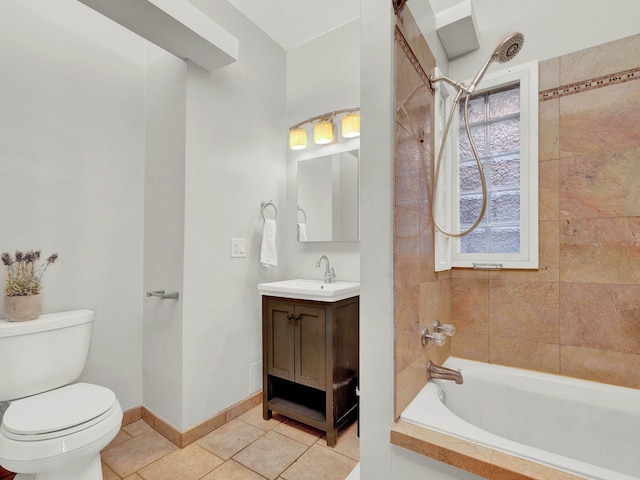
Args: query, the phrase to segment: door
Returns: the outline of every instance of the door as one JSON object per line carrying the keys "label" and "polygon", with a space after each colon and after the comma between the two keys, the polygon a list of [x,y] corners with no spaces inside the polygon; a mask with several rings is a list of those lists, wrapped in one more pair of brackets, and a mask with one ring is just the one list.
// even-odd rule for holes
{"label": "door", "polygon": [[325,318],[325,310],[320,308],[295,306],[295,382],[304,385],[325,391],[326,379],[326,356],[325,335],[326,331]]}
{"label": "door", "polygon": [[282,303],[269,302],[267,310],[267,364],[268,374],[291,381],[295,381],[295,314],[293,305]]}

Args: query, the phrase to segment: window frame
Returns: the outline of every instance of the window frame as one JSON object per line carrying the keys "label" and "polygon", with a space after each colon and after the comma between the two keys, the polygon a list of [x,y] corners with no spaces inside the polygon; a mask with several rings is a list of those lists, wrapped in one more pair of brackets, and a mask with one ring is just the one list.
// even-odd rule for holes
{"label": "window frame", "polygon": [[[538,108],[538,62],[534,61],[518,65],[487,75],[479,85],[474,93],[482,93],[520,82],[520,253],[460,253],[460,239],[447,237],[436,230],[435,246],[436,250],[435,259],[436,271],[446,270],[453,267],[485,269],[539,269],[538,240]],[[439,193],[448,190],[449,196],[438,199],[436,215],[443,228],[450,231],[459,231],[460,225],[459,148],[459,121],[457,108],[443,154],[443,164],[451,167],[441,169],[439,185],[448,185],[453,188],[438,188]],[[448,115],[455,92],[444,82],[439,82],[436,86],[435,125],[441,135],[443,114]],[[437,157],[441,137],[436,139],[435,158]],[[449,162],[445,157],[449,157],[453,160]],[[448,205],[443,207],[443,199]]]}

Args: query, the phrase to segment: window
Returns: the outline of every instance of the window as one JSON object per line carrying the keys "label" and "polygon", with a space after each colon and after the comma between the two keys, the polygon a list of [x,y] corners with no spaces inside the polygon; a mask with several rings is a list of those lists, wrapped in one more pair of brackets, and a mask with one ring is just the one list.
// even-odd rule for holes
{"label": "window", "polygon": [[[538,180],[537,135],[538,113],[537,63],[533,62],[487,76],[469,102],[469,118],[470,128],[485,174],[487,186],[487,210],[480,225],[468,235],[458,238],[450,238],[438,233],[436,240],[436,269],[441,270],[454,267],[497,268],[538,268]],[[461,102],[457,117],[458,130],[452,128],[447,148],[450,152],[450,169],[441,174],[441,185],[451,185],[447,199],[451,207],[447,209],[438,208],[438,219],[448,215],[447,223],[454,232],[467,230],[476,220],[481,207],[482,198],[481,185],[475,160],[466,133],[463,117],[464,102]],[[447,94],[436,92],[441,97],[447,98]]]}

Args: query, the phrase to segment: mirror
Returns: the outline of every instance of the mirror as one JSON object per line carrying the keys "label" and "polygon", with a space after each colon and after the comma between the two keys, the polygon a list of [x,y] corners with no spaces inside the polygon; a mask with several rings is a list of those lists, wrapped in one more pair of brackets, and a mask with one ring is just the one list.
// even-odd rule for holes
{"label": "mirror", "polygon": [[298,161],[297,204],[297,224],[298,242],[357,241],[359,237],[359,150],[356,149],[304,160]]}

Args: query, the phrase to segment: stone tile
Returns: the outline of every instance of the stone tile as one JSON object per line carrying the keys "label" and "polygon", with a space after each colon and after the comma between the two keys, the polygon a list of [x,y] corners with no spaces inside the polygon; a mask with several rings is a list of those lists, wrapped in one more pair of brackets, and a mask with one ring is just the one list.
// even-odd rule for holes
{"label": "stone tile", "polygon": [[195,443],[182,449],[174,451],[145,467],[138,472],[146,480],[173,480],[179,478],[183,480],[198,480],[222,464],[223,460]]}
{"label": "stone tile", "polygon": [[486,334],[480,334],[457,332],[456,335],[449,340],[451,347],[450,351],[452,356],[484,362],[489,362],[489,336]]}
{"label": "stone tile", "polygon": [[560,84],[564,85],[589,79],[638,67],[638,58],[640,54],[640,34],[628,37],[571,53],[560,57]]}
{"label": "stone tile", "polygon": [[539,90],[541,91],[556,88],[560,85],[560,57],[553,57],[555,58],[539,62]]}
{"label": "stone tile", "polygon": [[264,431],[268,431],[276,427],[281,422],[285,420],[285,417],[275,412],[270,420],[263,420],[263,406],[260,404],[237,418]]}
{"label": "stone tile", "polygon": [[498,364],[512,367],[528,369],[550,373],[560,374],[560,347],[558,343],[553,344],[532,340],[508,338],[492,336],[489,339],[489,362],[493,364]]}
{"label": "stone tile", "polygon": [[[431,175],[431,153],[425,147],[423,142],[402,125],[396,124],[395,183],[395,205],[425,215],[430,213],[427,209],[431,181],[427,182]],[[420,125],[418,128],[422,129],[424,125]]]}
{"label": "stone tile", "polygon": [[[413,362],[402,370],[398,371],[395,376],[394,401],[394,417],[399,417],[404,410],[427,382],[427,375],[426,368],[428,360],[424,358],[426,354],[420,354]],[[429,350],[433,350],[438,347],[434,347]],[[432,360],[435,362],[435,358]]]}
{"label": "stone tile", "polygon": [[354,422],[349,425],[342,428],[338,431],[338,437],[336,445],[333,447],[327,447],[324,439],[320,439],[317,443],[324,448],[328,448],[333,451],[340,453],[354,460],[359,461],[360,459],[360,440],[357,434],[358,426],[357,422]]}
{"label": "stone tile", "polygon": [[561,374],[568,376],[625,387],[640,389],[640,377],[638,373],[640,369],[640,355],[629,354],[583,347],[561,346]]}
{"label": "stone tile", "polygon": [[116,474],[113,470],[103,463],[102,464],[102,470],[103,480],[120,480],[121,477]]}
{"label": "stone tile", "polygon": [[201,479],[204,480],[264,480],[264,477],[261,476],[240,464],[232,460],[231,459]]}
{"label": "stone tile", "polygon": [[234,419],[247,412],[256,406],[260,405],[262,401],[262,394],[260,391],[249,398],[234,405],[225,410],[225,421],[229,422]]}
{"label": "stone tile", "polygon": [[560,152],[560,114],[559,116],[560,102],[559,98],[545,101],[539,103],[539,110],[538,114],[539,120],[539,135],[538,140],[539,152],[538,156],[541,167],[547,161],[559,158]]}
{"label": "stone tile", "polygon": [[592,219],[582,220],[569,219],[560,223],[560,280],[564,282],[640,285],[640,250],[637,245],[640,237],[640,217],[621,218]]}
{"label": "stone tile", "polygon": [[395,301],[395,310],[394,314],[395,322],[395,366],[396,372],[402,371],[414,361],[421,353],[420,319],[419,304],[419,287],[396,289],[394,293]]}
{"label": "stone tile", "polygon": [[402,208],[395,207],[395,214],[394,266],[394,284],[396,289],[414,287],[420,284],[423,272],[421,271],[419,259],[421,254],[420,216],[418,213]]}
{"label": "stone tile", "polygon": [[420,319],[421,326],[427,326],[431,332],[433,323],[437,319],[443,324],[452,323],[451,310],[451,278],[444,278],[434,282],[428,282],[420,284],[419,297]]}
{"label": "stone tile", "polygon": [[131,435],[127,434],[123,429],[121,429],[116,436],[102,451],[105,451],[119,444],[132,438]]}
{"label": "stone tile", "polygon": [[640,108],[640,82],[636,81],[625,82],[560,98],[560,157],[571,157],[580,155],[630,149],[640,146],[640,136],[636,134],[640,129],[640,117],[637,113]]}
{"label": "stone tile", "polygon": [[483,279],[468,278],[452,278],[452,320],[456,327],[457,331],[466,334],[488,334],[489,330],[489,272],[481,272],[485,275]]}
{"label": "stone tile", "polygon": [[316,442],[320,438],[324,435],[324,432],[291,419],[287,419],[272,430],[277,432],[301,443],[309,446]]}
{"label": "stone tile", "polygon": [[236,419],[220,427],[197,441],[197,444],[212,452],[225,460],[230,458],[241,450],[264,434],[265,432],[259,428],[246,423],[240,420]]}
{"label": "stone tile", "polygon": [[559,217],[560,200],[559,187],[560,176],[559,171],[559,160],[548,160],[550,161],[540,162],[539,167],[539,221],[552,220],[558,221]]}
{"label": "stone tile", "polygon": [[309,449],[305,453],[281,475],[284,480],[344,480],[355,466],[358,462],[341,454],[319,445],[314,445]]}
{"label": "stone tile", "polygon": [[242,451],[233,457],[235,461],[256,472],[272,480],[274,480],[306,450],[307,446],[273,431],[269,431]]}
{"label": "stone tile", "polygon": [[638,180],[640,176],[640,148],[631,149],[564,159],[560,162],[559,171],[560,184],[559,199],[560,214],[564,218],[575,218],[579,219],[636,216],[640,216],[640,190]]}
{"label": "stone tile", "polygon": [[525,339],[534,339],[538,341],[558,344],[560,339],[559,328],[559,284],[555,282],[517,282],[491,279],[491,284],[489,308],[491,313],[490,318],[490,334],[506,337]]}
{"label": "stone tile", "polygon": [[131,436],[134,437],[147,432],[153,431],[152,427],[147,424],[144,420],[140,419],[128,425],[122,427],[122,431]]}
{"label": "stone tile", "polygon": [[137,474],[132,474],[134,475],[127,476],[124,480],[145,480]]}
{"label": "stone tile", "polygon": [[613,285],[568,283],[561,285],[561,296],[562,300],[561,313],[562,322],[561,329],[561,344],[640,355],[640,289],[640,285]]}
{"label": "stone tile", "polygon": [[220,413],[212,417],[181,434],[182,447],[188,445],[200,439],[217,428],[225,424],[226,414],[224,413]]}
{"label": "stone tile", "polygon": [[152,430],[140,434],[106,451],[101,454],[103,462],[123,478],[130,475],[149,464],[169,453],[179,448],[160,434]]}

